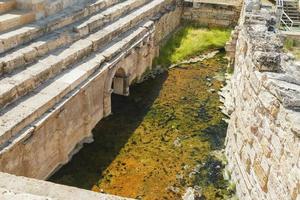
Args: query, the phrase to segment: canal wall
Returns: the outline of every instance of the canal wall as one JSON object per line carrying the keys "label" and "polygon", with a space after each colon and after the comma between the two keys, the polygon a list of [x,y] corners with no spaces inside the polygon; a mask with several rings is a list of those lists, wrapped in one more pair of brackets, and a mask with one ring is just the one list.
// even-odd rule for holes
{"label": "canal wall", "polygon": [[231,173],[231,178],[236,185],[237,196],[244,200],[264,199],[289,200],[300,199],[300,84],[299,80],[300,74],[300,63],[293,60],[291,56],[282,53],[282,40],[274,28],[276,21],[268,11],[259,9],[259,5],[252,4],[249,0],[250,4],[246,4],[239,25],[236,29],[235,33],[236,42],[234,72],[223,92],[225,99],[225,113],[230,116],[226,142],[226,153],[228,160],[228,169]]}
{"label": "canal wall", "polygon": [[199,1],[195,0],[196,1],[184,1],[184,7],[182,17],[183,20],[191,21],[195,23],[203,26],[214,27],[225,27],[223,28],[233,27],[236,25],[239,18],[241,9],[242,1],[238,0],[232,1],[225,1],[216,0],[208,1],[203,0]]}

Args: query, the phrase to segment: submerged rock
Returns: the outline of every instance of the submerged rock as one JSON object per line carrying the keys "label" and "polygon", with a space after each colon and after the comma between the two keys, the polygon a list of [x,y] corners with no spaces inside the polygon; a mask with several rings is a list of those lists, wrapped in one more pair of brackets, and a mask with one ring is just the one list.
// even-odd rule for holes
{"label": "submerged rock", "polygon": [[180,188],[172,186],[169,186],[167,189],[167,190],[172,192],[176,194],[180,193]]}
{"label": "submerged rock", "polygon": [[175,147],[181,147],[181,141],[179,137],[177,137],[173,144],[174,144]]}
{"label": "submerged rock", "polygon": [[216,90],[212,88],[213,89],[209,89],[208,92],[213,93],[217,92],[216,91]]}
{"label": "submerged rock", "polygon": [[185,193],[182,198],[184,200],[194,200],[195,199],[194,190],[192,187],[191,187],[187,188],[187,189]]}
{"label": "submerged rock", "polygon": [[200,200],[202,196],[201,188],[199,186],[195,186],[194,188],[191,187],[187,188],[185,193],[182,197],[183,200]]}

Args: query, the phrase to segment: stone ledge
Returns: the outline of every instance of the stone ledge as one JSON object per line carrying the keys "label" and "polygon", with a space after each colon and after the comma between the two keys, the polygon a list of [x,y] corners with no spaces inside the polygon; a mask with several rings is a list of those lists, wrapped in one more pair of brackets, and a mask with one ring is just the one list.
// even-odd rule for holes
{"label": "stone ledge", "polygon": [[93,192],[86,190],[76,188],[52,183],[50,182],[16,176],[4,173],[0,173],[0,199],[11,199],[41,200],[64,200],[68,199],[85,200],[130,200],[129,198],[125,198],[112,195],[105,194]]}

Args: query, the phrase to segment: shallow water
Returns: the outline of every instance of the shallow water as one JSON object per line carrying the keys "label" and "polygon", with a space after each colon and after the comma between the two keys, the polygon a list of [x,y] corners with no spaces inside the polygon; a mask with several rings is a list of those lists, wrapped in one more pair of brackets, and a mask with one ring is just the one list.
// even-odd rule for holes
{"label": "shallow water", "polygon": [[95,139],[94,143],[86,145],[72,160],[50,179],[54,182],[122,196],[148,200],[161,199],[179,200],[188,187],[192,187],[202,195],[200,199],[228,199],[234,191],[228,189],[229,183],[223,179],[223,163],[214,155],[223,148],[227,125],[222,120],[223,116],[219,108],[220,104],[217,92],[223,85],[222,76],[226,70],[227,62],[223,53],[219,53],[215,57],[196,64],[177,67],[152,79],[136,85],[130,88],[130,97],[123,97],[114,95],[112,105],[113,115],[99,122],[93,131]]}

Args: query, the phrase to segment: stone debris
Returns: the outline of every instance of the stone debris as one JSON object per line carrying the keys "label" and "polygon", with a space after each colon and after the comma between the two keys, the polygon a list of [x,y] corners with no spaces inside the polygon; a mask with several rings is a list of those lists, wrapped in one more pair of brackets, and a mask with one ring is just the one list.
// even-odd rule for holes
{"label": "stone debris", "polygon": [[192,187],[191,187],[187,188],[187,189],[185,193],[182,198],[184,200],[194,200],[195,199],[194,190]]}
{"label": "stone debris", "polygon": [[177,137],[173,144],[174,144],[175,147],[181,147],[181,142],[180,138]]}
{"label": "stone debris", "polygon": [[193,189],[193,187],[189,187],[187,188],[185,193],[182,197],[183,200],[200,200],[202,195],[201,188],[199,186],[195,186]]}

